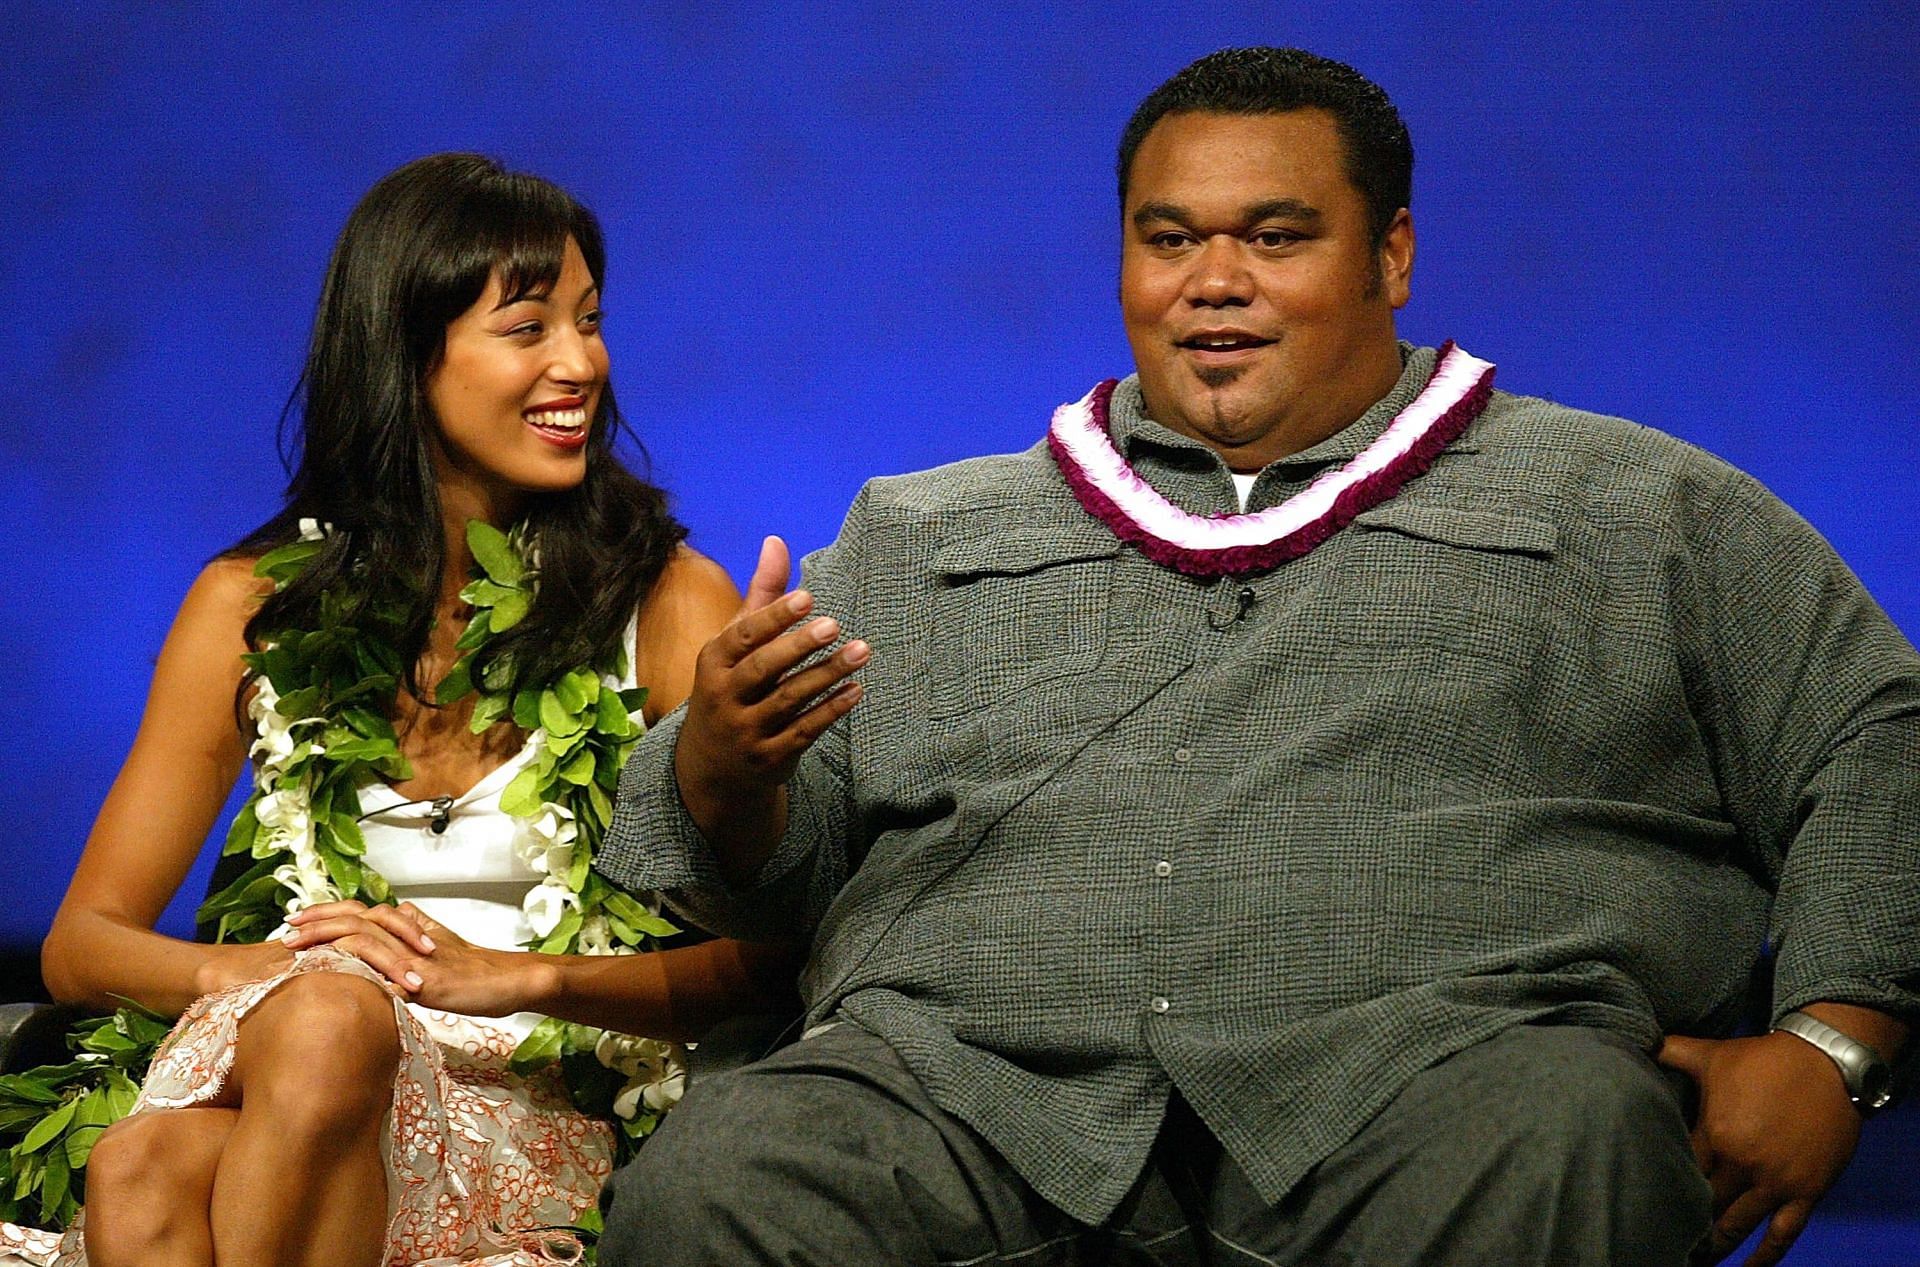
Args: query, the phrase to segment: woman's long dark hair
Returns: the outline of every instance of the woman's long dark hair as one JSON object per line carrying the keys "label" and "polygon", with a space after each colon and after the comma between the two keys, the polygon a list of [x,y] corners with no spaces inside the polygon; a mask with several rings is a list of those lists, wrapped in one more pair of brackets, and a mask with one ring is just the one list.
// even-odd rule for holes
{"label": "woman's long dark hair", "polygon": [[[605,241],[593,213],[551,182],[508,170],[485,156],[450,152],[410,162],[376,183],[353,211],[336,245],[323,286],[305,369],[288,411],[297,411],[298,450],[283,510],[226,552],[229,557],[254,557],[297,537],[300,519],[332,524],[325,546],[293,583],[265,600],[244,631],[252,647],[277,630],[318,628],[322,593],[344,596],[344,623],[353,623],[378,604],[403,613],[388,633],[401,657],[404,689],[424,699],[415,669],[428,640],[446,561],[441,509],[429,452],[436,425],[427,399],[426,380],[443,355],[447,326],[474,304],[497,272],[509,299],[555,285],[569,238],[577,244],[595,283],[604,287]],[[610,387],[602,392],[588,442],[585,479],[570,491],[528,495],[525,521],[538,540],[538,594],[527,618],[486,645],[486,662],[505,656],[515,688],[552,679],[571,666],[611,664],[627,625],[686,532],[668,513],[664,493],[625,470],[612,451],[613,434],[623,426]]]}

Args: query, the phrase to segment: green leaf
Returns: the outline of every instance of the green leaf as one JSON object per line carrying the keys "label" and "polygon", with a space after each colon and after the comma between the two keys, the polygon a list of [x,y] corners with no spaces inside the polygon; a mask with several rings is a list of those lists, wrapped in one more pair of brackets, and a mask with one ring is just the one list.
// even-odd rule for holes
{"label": "green leaf", "polygon": [[371,902],[378,904],[390,901],[392,894],[390,884],[378,871],[369,868],[362,871],[362,891]]}
{"label": "green leaf", "polygon": [[123,1118],[130,1112],[137,1098],[138,1086],[129,1078],[117,1070],[109,1071],[106,1087],[109,1093],[109,1107],[113,1112],[116,1120]]}
{"label": "green leaf", "polygon": [[253,570],[255,575],[272,579],[281,586],[298,574],[310,560],[325,547],[324,540],[296,540],[269,551],[258,559]]}
{"label": "green leaf", "polygon": [[482,685],[487,692],[497,694],[506,692],[512,684],[514,674],[515,658],[510,654],[499,654],[489,661],[482,675]]}
{"label": "green leaf", "polygon": [[72,1174],[64,1148],[52,1151],[47,1158],[41,1189],[41,1214],[50,1223],[63,1221],[60,1216],[65,1212],[62,1208],[68,1197]]}
{"label": "green leaf", "polygon": [[582,786],[593,781],[595,766],[595,755],[591,749],[582,749],[560,770],[560,779],[572,784]]}
{"label": "green leaf", "polygon": [[525,592],[517,586],[504,586],[487,579],[482,579],[472,582],[460,591],[461,599],[473,605],[481,607],[492,607],[513,596]]}
{"label": "green leaf", "polygon": [[554,689],[542,690],[539,698],[540,722],[550,735],[560,736],[569,735],[580,729],[580,721],[573,711],[566,708]]}
{"label": "green leaf", "polygon": [[521,770],[510,782],[500,797],[500,808],[507,814],[522,817],[529,816],[537,812],[542,801],[539,792],[539,773],[536,767],[529,766]]}
{"label": "green leaf", "polygon": [[458,660],[437,686],[434,693],[435,702],[442,706],[454,703],[473,692],[474,686],[471,676],[471,657],[463,656]]}
{"label": "green leaf", "polygon": [[529,732],[539,728],[541,724],[540,717],[541,692],[536,688],[527,688],[519,691],[514,697],[512,713],[515,724],[521,729]]}
{"label": "green leaf", "polygon": [[608,895],[605,902],[607,910],[620,918],[636,930],[651,936],[662,938],[672,936],[680,932],[680,928],[667,919],[654,914],[629,894],[615,890]]}
{"label": "green leaf", "polygon": [[222,852],[224,857],[249,850],[253,844],[258,827],[253,798],[249,798],[236,815],[230,826]]}
{"label": "green leaf", "polygon": [[369,709],[358,707],[350,707],[342,711],[341,718],[346,724],[363,737],[394,741],[396,736],[390,721]]}
{"label": "green leaf", "polygon": [[0,1091],[31,1103],[47,1105],[59,1104],[61,1098],[58,1093],[23,1075],[0,1075]]}
{"label": "green leaf", "polygon": [[592,811],[598,821],[604,823],[611,822],[613,811],[612,801],[607,792],[596,783],[591,783],[586,786]]}
{"label": "green leaf", "polygon": [[475,614],[461,634],[455,645],[456,650],[466,652],[474,650],[486,641],[493,631],[489,610],[481,610]]}
{"label": "green leaf", "polygon": [[21,1152],[36,1152],[60,1135],[72,1120],[78,1103],[78,1099],[68,1099],[52,1110],[29,1131],[17,1147]]}
{"label": "green leaf", "polygon": [[539,1022],[517,1046],[509,1059],[513,1071],[523,1074],[537,1069],[559,1058],[567,1024],[558,1018],[548,1017]]}
{"label": "green leaf", "polygon": [[580,680],[580,672],[568,672],[553,683],[552,691],[562,708],[569,714],[576,715],[582,712],[589,701],[589,696],[586,688]]}
{"label": "green leaf", "polygon": [[530,591],[522,589],[508,591],[490,611],[490,625],[495,632],[504,632],[514,627],[524,619],[530,609],[533,597]]}
{"label": "green leaf", "polygon": [[337,853],[327,852],[322,855],[327,871],[342,894],[350,897],[359,890],[363,871],[361,865],[354,859]]}
{"label": "green leaf", "polygon": [[583,915],[579,910],[570,908],[562,916],[559,922],[548,936],[540,942],[538,948],[541,953],[554,954],[565,953],[571,946],[583,923]]}
{"label": "green leaf", "polygon": [[514,586],[524,578],[524,567],[520,557],[500,530],[480,520],[470,520],[467,525],[466,536],[469,549],[490,580],[502,586]]}
{"label": "green leaf", "polygon": [[557,760],[566,756],[589,737],[589,732],[583,728],[570,734],[556,735],[549,731],[547,737],[547,753]]}
{"label": "green leaf", "polygon": [[95,1144],[105,1129],[105,1125],[88,1125],[75,1128],[64,1140],[64,1150],[67,1163],[73,1170],[79,1170],[85,1167]]}
{"label": "green leaf", "polygon": [[329,816],[328,821],[333,837],[332,846],[340,852],[352,857],[364,856],[366,849],[366,841],[362,830],[353,814],[335,809]]}
{"label": "green leaf", "polygon": [[507,714],[510,708],[510,702],[506,696],[498,694],[487,694],[480,697],[469,720],[469,733],[478,734],[483,733]]}
{"label": "green leaf", "polygon": [[598,697],[595,724],[597,729],[616,737],[624,737],[632,727],[626,707],[619,692],[603,690]]}

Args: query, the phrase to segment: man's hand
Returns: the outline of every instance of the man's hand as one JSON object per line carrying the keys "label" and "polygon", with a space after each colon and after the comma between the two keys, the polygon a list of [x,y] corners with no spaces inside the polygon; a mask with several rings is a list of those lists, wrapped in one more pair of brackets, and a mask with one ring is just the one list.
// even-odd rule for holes
{"label": "man's hand", "polygon": [[785,830],[785,785],[807,748],[860,699],[859,684],[839,684],[868,661],[869,647],[853,640],[826,659],[796,672],[796,667],[840,635],[838,623],[826,617],[801,623],[812,610],[812,597],[804,591],[784,593],[790,570],[788,551],[781,539],[769,537],[765,542],[740,615],[702,648],[675,755],[675,772],[683,803],[705,836],[718,848],[731,878],[744,881],[754,874]]}
{"label": "man's hand", "polygon": [[1765,1220],[1768,1230],[1747,1262],[1748,1267],[1771,1267],[1779,1262],[1806,1225],[1815,1204],[1841,1173],[1857,1145],[1861,1120],[1832,1061],[1816,1047],[1791,1034],[1773,1033],[1762,1036],[1718,1041],[1675,1036],[1666,1039],[1655,1059],[1693,1077],[1700,1091],[1699,1114],[1691,1136],[1695,1154],[1713,1189],[1715,1219],[1710,1238],[1695,1261],[1720,1262]]}

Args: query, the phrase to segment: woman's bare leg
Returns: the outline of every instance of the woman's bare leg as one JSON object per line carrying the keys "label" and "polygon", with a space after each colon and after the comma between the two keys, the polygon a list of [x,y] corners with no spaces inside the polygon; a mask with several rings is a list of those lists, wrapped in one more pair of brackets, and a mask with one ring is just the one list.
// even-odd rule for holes
{"label": "woman's bare leg", "polygon": [[217,1165],[240,1114],[230,1108],[198,1107],[147,1111],[117,1123],[102,1134],[88,1160],[84,1241],[91,1267],[211,1267],[215,1259],[209,1212]]}
{"label": "woman's bare leg", "polygon": [[293,977],[262,1001],[241,1023],[239,1049],[223,1100],[238,1098],[238,1120],[226,1142],[212,1190],[211,1225],[217,1260],[223,1263],[272,1263],[280,1267],[377,1267],[384,1255],[388,1195],[382,1145],[400,1051],[391,997],[376,984],[346,973],[316,972]]}

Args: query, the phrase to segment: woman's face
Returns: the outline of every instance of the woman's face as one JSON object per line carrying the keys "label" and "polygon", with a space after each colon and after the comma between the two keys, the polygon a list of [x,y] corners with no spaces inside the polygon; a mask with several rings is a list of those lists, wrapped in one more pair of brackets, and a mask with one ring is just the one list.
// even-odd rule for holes
{"label": "woman's face", "polygon": [[551,289],[506,302],[498,272],[472,307],[448,324],[442,360],[428,376],[425,390],[438,426],[432,449],[436,473],[445,493],[449,484],[470,486],[492,509],[507,510],[523,493],[565,490],[585,478],[587,436],[609,373],[608,353],[602,339],[598,291],[576,242],[568,239],[559,278]]}

